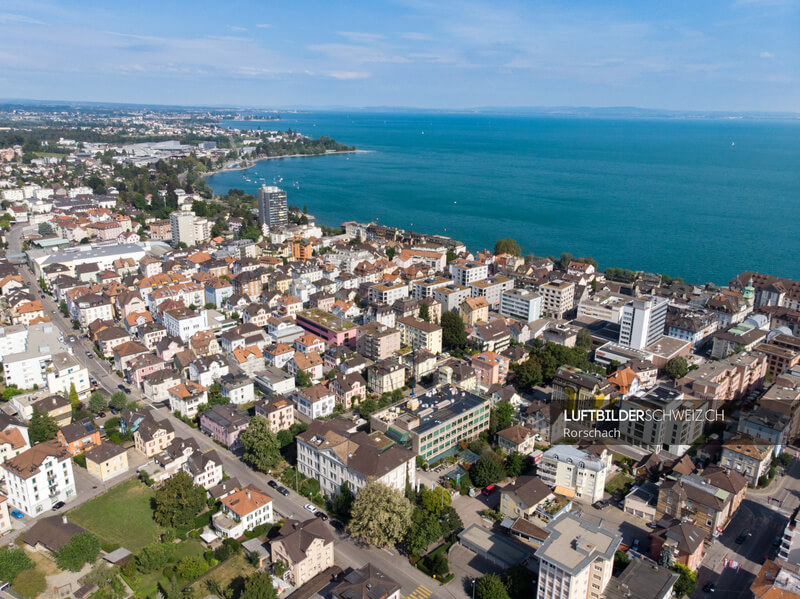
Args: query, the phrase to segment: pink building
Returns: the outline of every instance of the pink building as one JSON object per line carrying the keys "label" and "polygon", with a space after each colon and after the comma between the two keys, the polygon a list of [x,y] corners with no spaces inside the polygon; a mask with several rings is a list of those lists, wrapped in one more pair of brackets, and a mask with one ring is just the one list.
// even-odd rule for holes
{"label": "pink building", "polygon": [[239,446],[239,434],[249,426],[249,417],[245,414],[238,411],[229,405],[215,405],[210,409],[203,413],[200,418],[200,426],[201,430],[230,449]]}
{"label": "pink building", "polygon": [[128,372],[129,380],[141,389],[144,383],[144,378],[148,375],[166,368],[167,364],[164,360],[160,359],[152,354],[142,354],[128,364]]}
{"label": "pink building", "polygon": [[471,362],[476,374],[477,381],[479,386],[487,388],[496,384],[505,384],[510,364],[509,358],[491,351],[485,351],[473,356]]}
{"label": "pink building", "polygon": [[296,318],[296,324],[311,333],[320,337],[330,346],[351,345],[355,344],[358,331],[354,323],[325,312],[317,308],[314,308],[297,313]]}

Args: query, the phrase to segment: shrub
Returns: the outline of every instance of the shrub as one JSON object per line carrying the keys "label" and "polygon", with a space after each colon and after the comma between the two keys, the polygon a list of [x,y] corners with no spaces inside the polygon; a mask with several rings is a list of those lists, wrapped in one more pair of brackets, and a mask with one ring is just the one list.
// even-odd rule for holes
{"label": "shrub", "polygon": [[199,555],[184,557],[176,566],[176,572],[183,580],[188,581],[194,580],[206,572],[209,567],[205,560]]}
{"label": "shrub", "polygon": [[32,561],[23,548],[15,548],[3,547],[0,551],[0,579],[9,582],[13,582],[17,576],[23,571],[35,567]]}

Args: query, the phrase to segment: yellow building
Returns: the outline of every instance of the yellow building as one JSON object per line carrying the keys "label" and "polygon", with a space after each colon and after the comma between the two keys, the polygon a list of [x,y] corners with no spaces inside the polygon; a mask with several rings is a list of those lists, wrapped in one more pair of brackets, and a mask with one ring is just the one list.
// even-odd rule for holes
{"label": "yellow building", "polygon": [[129,468],[127,454],[127,450],[119,445],[109,442],[104,442],[85,453],[86,462],[86,466],[88,473],[104,482],[114,477],[127,472]]}

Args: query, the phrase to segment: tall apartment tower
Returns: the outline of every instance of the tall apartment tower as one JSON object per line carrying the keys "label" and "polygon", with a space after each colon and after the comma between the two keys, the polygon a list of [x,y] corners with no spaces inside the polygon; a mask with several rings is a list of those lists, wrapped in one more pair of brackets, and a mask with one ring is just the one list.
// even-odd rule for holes
{"label": "tall apartment tower", "polygon": [[188,211],[175,211],[170,216],[170,220],[172,240],[172,245],[175,246],[182,241],[188,247],[196,245],[195,228],[195,216],[194,212]]}
{"label": "tall apartment tower", "polygon": [[288,222],[287,196],[285,190],[278,188],[280,187],[263,185],[258,191],[258,205],[259,219],[260,223],[265,224],[271,229],[277,227],[286,226]]}
{"label": "tall apartment tower", "polygon": [[668,302],[666,298],[642,296],[629,302],[623,307],[620,322],[620,330],[619,341],[621,345],[637,349],[642,349],[656,342],[664,335]]}

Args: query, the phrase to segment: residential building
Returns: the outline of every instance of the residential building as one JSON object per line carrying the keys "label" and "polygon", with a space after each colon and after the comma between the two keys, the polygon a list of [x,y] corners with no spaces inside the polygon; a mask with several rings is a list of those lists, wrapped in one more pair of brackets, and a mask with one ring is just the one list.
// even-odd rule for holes
{"label": "residential building", "polygon": [[449,264],[449,269],[454,283],[461,286],[468,286],[472,283],[487,278],[489,274],[488,269],[488,264],[471,261],[461,260],[454,260]]}
{"label": "residential building", "polygon": [[203,309],[195,311],[187,307],[180,307],[164,311],[163,322],[167,330],[168,335],[180,338],[182,342],[186,342],[193,337],[196,333],[207,329],[207,320],[206,311]]}
{"label": "residential building", "polygon": [[234,492],[220,499],[221,507],[220,512],[213,516],[212,521],[214,528],[221,536],[234,539],[241,537],[246,531],[251,530],[260,525],[274,522],[273,503],[272,498],[253,485],[248,485],[242,489]]}
{"label": "residential building", "polygon": [[391,360],[383,360],[374,364],[367,368],[367,377],[369,389],[374,393],[381,395],[384,393],[390,393],[403,387],[405,383],[405,367],[397,361]]}
{"label": "residential building", "polygon": [[601,320],[616,324],[620,321],[623,307],[630,299],[629,297],[614,293],[607,290],[601,290],[596,293],[584,297],[579,301],[577,315],[578,319],[586,321],[593,320]]}
{"label": "residential building", "polygon": [[401,348],[402,338],[402,334],[400,330],[386,326],[376,321],[373,321],[358,328],[358,335],[356,343],[356,348],[358,353],[371,360],[378,361],[386,359],[390,357]]}
{"label": "residential building", "polygon": [[536,472],[543,482],[551,487],[559,487],[573,491],[576,499],[588,503],[593,503],[602,499],[607,476],[611,469],[612,455],[605,447],[597,455],[570,445],[556,445],[547,450],[541,457]]}
{"label": "residential building", "polygon": [[501,514],[506,517],[514,519],[518,518],[533,519],[537,509],[542,503],[553,498],[553,492],[538,476],[520,476],[513,482],[508,484],[501,488],[501,498],[498,506]]}
{"label": "residential building", "polygon": [[500,314],[507,317],[514,318],[527,322],[535,321],[541,318],[543,300],[540,294],[532,290],[512,288],[501,293],[499,309]]}
{"label": "residential building", "polygon": [[275,186],[270,186],[264,185],[257,191],[259,223],[266,224],[270,230],[288,225],[288,212],[286,191]]}
{"label": "residential building", "polygon": [[333,599],[400,599],[400,585],[381,571],[369,561],[367,564],[357,569],[351,569],[344,574],[340,581],[330,592]]}
{"label": "residential building", "polygon": [[352,406],[357,405],[366,398],[367,383],[359,372],[347,373],[338,372],[330,382],[329,387],[334,392],[336,399],[336,403],[342,405],[345,410],[349,410]]}
{"label": "residential building", "polygon": [[270,549],[273,563],[282,562],[288,567],[284,576],[285,580],[296,587],[300,587],[311,579],[334,565],[334,538],[331,530],[321,519],[313,518],[302,522],[289,518],[280,529],[277,536],[270,541]]}
{"label": "residential building", "polygon": [[219,383],[222,395],[230,400],[230,403],[236,405],[247,404],[255,401],[254,382],[250,377],[243,374],[228,374],[223,376],[219,379]]}
{"label": "residential building", "polygon": [[332,414],[335,406],[335,397],[334,392],[327,387],[321,384],[316,384],[309,387],[302,387],[296,388],[292,397],[296,405],[298,412],[312,419],[325,417]]}
{"label": "residential building", "polygon": [[435,462],[455,452],[462,441],[469,441],[476,438],[489,427],[489,401],[467,391],[451,386],[445,386],[416,397],[408,399],[399,404],[373,414],[370,419],[371,428],[381,432],[431,463]]}
{"label": "residential building", "polygon": [[201,414],[199,425],[201,430],[229,449],[233,449],[239,446],[239,434],[248,427],[250,420],[247,414],[239,411],[229,405],[215,405]]}
{"label": "residential building", "polygon": [[125,413],[121,419],[121,429],[124,433],[128,429],[132,430],[135,448],[149,458],[154,456],[163,451],[175,440],[175,431],[172,424],[167,420],[156,421],[149,413],[129,412]]}
{"label": "residential building", "polygon": [[443,311],[456,311],[467,298],[471,297],[471,289],[467,286],[451,283],[434,289],[433,294],[433,298],[441,304]]}
{"label": "residential building", "polygon": [[760,478],[766,475],[774,456],[772,445],[765,441],[742,433],[737,433],[723,443],[719,463],[723,467],[740,473],[752,486],[757,486]]}
{"label": "residential building", "polygon": [[573,282],[556,279],[539,286],[539,292],[542,298],[542,309],[545,314],[557,319],[563,319],[566,313],[573,309],[575,301],[575,285]]}
{"label": "residential building", "polygon": [[620,323],[619,343],[626,347],[642,350],[653,344],[663,337],[665,331],[668,302],[667,298],[642,296],[643,297],[632,300],[623,307]]}
{"label": "residential building", "polygon": [[207,402],[207,388],[193,381],[187,381],[168,390],[170,410],[177,413],[181,416],[189,418],[193,418],[197,415],[199,406]]}
{"label": "residential building", "polygon": [[275,366],[269,366],[263,370],[257,372],[254,378],[254,382],[259,388],[263,392],[267,395],[281,395],[290,396],[295,389],[295,378],[289,375],[283,370]]}
{"label": "residential building", "polygon": [[617,422],[621,441],[641,447],[652,453],[665,450],[675,455],[682,455],[688,451],[694,441],[701,436],[706,423],[705,410],[706,402],[686,395],[678,389],[661,385],[639,392],[620,401],[619,406],[620,412],[643,414],[637,418],[622,418]]}
{"label": "residential building", "polygon": [[738,399],[752,391],[761,389],[767,372],[767,358],[762,352],[743,352],[718,361],[708,361],[700,365],[697,369],[691,370],[682,378],[676,382],[676,386],[686,393],[697,398],[711,401],[715,405],[720,402]]}
{"label": "residential building", "polygon": [[510,345],[511,341],[511,331],[503,319],[496,319],[489,322],[477,324],[468,338],[476,347],[482,350],[498,352],[502,351]]}
{"label": "residential building", "polygon": [[306,431],[296,436],[298,470],[304,475],[319,481],[322,493],[335,497],[343,483],[347,482],[351,492],[355,494],[367,484],[376,481],[401,491],[405,490],[407,485],[415,486],[415,465],[416,455],[411,451],[399,445],[384,434],[376,431],[370,434],[359,432],[352,433],[347,430],[349,422],[341,420],[313,421]]}
{"label": "residential building", "polygon": [[88,396],[90,389],[89,374],[87,369],[70,353],[63,352],[52,355],[51,369],[47,373],[47,386],[50,393],[57,394],[68,395],[73,386],[80,399],[84,399]]}
{"label": "residential building", "polygon": [[687,521],[673,520],[667,527],[659,526],[650,533],[650,558],[659,563],[667,551],[671,555],[672,563],[679,563],[696,572],[701,565],[705,543],[705,533],[700,529]]}
{"label": "residential building", "polygon": [[774,560],[768,559],[763,562],[749,590],[753,599],[800,599],[800,568],[797,564],[778,559]]}
{"label": "residential building", "polygon": [[503,293],[513,290],[514,286],[514,280],[510,278],[501,276],[492,276],[468,284],[472,298],[483,297],[487,300],[490,307],[494,309],[498,307]]}
{"label": "residential building", "polygon": [[61,427],[57,432],[57,439],[62,446],[68,451],[71,456],[75,456],[84,452],[100,444],[101,440],[99,431],[95,426],[91,419],[86,418]]}
{"label": "residential building", "polygon": [[508,357],[491,351],[485,351],[471,356],[471,364],[476,374],[477,387],[488,390],[493,385],[504,385],[506,381],[510,366],[510,361]]}
{"label": "residential building", "polygon": [[103,441],[102,443],[86,452],[85,456],[86,460],[86,467],[89,474],[104,482],[129,471],[127,451],[124,447],[111,442]]}
{"label": "residential building", "polygon": [[442,328],[438,325],[412,316],[396,318],[396,321],[401,332],[403,344],[409,346],[419,349],[425,349],[433,354],[439,354],[442,350]]}
{"label": "residential building", "polygon": [[276,434],[282,430],[289,429],[295,422],[295,404],[291,401],[279,395],[276,395],[260,400],[255,405],[255,414],[265,417],[269,422],[270,430]]}
{"label": "residential building", "polygon": [[489,303],[485,297],[468,297],[461,305],[458,310],[461,317],[466,327],[472,327],[479,323],[488,321],[489,311]]}
{"label": "residential building", "polygon": [[621,537],[599,526],[570,513],[566,513],[551,521],[546,527],[548,537],[535,553],[539,561],[539,573],[537,589],[537,599],[599,599],[611,579],[614,555],[621,542]]}
{"label": "residential building", "polygon": [[679,578],[679,574],[667,568],[641,560],[632,560],[618,576],[612,577],[605,589],[603,595],[604,599],[629,599],[633,597],[640,599],[671,599],[673,595],[673,589]]}
{"label": "residential building", "polygon": [[76,495],[76,490],[71,457],[68,451],[61,446],[58,441],[53,440],[35,445],[24,452],[8,460],[0,466],[5,470],[6,489],[9,503],[29,516],[34,517],[45,511],[50,511],[57,501],[68,501]]}
{"label": "residential building", "polygon": [[497,432],[497,439],[498,447],[502,449],[507,453],[512,453],[516,452],[526,456],[534,452],[535,448],[536,434],[530,429],[520,424],[514,424]]}
{"label": "residential building", "polygon": [[409,286],[401,280],[397,280],[391,283],[383,283],[370,287],[368,299],[372,302],[377,302],[387,304],[393,304],[395,301],[409,297]]}

